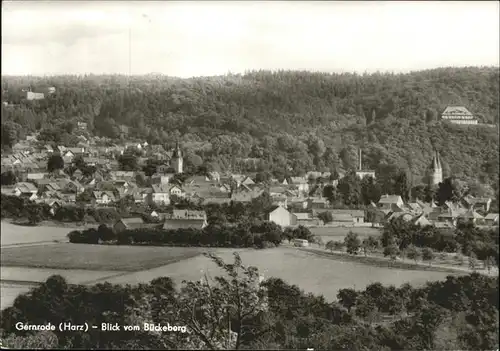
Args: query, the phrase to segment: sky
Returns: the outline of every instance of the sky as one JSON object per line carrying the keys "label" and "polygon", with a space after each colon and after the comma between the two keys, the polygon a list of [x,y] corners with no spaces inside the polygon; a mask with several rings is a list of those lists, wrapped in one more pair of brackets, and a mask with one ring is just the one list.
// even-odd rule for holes
{"label": "sky", "polygon": [[404,72],[446,66],[499,66],[499,1],[442,2],[422,1],[323,2],[277,1],[226,1],[222,2],[196,1],[175,2],[169,1],[148,2],[118,1],[2,1],[2,75],[106,74],[140,74],[157,73],[181,77],[208,76],[262,69],[269,70],[283,69],[334,72]]}

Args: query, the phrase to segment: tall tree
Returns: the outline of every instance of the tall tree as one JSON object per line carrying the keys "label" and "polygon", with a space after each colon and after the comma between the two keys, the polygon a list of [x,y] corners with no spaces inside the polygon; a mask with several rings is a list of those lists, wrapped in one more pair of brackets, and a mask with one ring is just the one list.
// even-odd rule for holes
{"label": "tall tree", "polygon": [[59,154],[54,154],[50,156],[47,162],[47,170],[50,172],[56,171],[57,170],[64,169],[64,161],[61,155]]}

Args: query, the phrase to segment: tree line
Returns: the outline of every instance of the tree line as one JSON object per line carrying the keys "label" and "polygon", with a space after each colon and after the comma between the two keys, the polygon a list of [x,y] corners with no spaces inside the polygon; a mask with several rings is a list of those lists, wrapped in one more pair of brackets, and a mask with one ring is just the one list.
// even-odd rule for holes
{"label": "tree line", "polygon": [[[97,284],[93,286],[68,284],[61,276],[53,276],[29,293],[17,297],[12,307],[3,310],[0,326],[3,345],[12,348],[41,347],[45,349],[57,348],[142,349],[300,349],[376,350],[494,349],[498,343],[498,277],[488,277],[474,273],[460,277],[450,276],[443,281],[431,282],[417,288],[407,284],[398,287],[372,283],[363,290],[339,289],[336,302],[328,302],[323,296],[310,294],[277,278],[269,277],[260,283],[258,268],[244,266],[237,253],[231,265],[213,254],[208,255],[224,274],[210,281],[207,276],[197,281],[185,281],[178,288],[170,277],[156,278],[148,284],[129,285]],[[36,331],[16,330],[15,325],[20,321],[31,324],[62,323],[100,325],[104,323],[141,326],[140,330],[109,332],[91,328],[86,332]],[[187,333],[153,333],[142,330],[143,323],[186,325]]]}

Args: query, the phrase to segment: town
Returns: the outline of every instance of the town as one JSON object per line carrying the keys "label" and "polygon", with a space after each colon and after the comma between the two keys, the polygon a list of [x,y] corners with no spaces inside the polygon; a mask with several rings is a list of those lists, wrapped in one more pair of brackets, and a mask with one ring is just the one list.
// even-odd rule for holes
{"label": "town", "polygon": [[0,160],[0,349],[220,350],[346,350],[367,351],[434,350],[497,350],[499,341],[499,143],[500,77],[498,63],[499,2],[235,2],[45,2],[7,1],[2,3],[2,74]]}
{"label": "town", "polygon": [[[498,226],[498,214],[490,211],[492,199],[467,195],[454,202],[446,201],[438,206],[434,200],[427,202],[416,197],[403,201],[403,194],[382,194],[376,203],[356,209],[336,208],[325,196],[325,187],[335,188],[346,174],[337,174],[334,178],[330,172],[309,171],[305,174],[278,180],[273,178],[264,181],[255,174],[235,174],[212,171],[190,175],[184,173],[183,152],[179,142],[171,151],[159,145],[150,145],[146,142],[130,142],[122,145],[102,146],[95,145],[101,138],[80,136],[81,142],[76,147],[41,145],[37,141],[35,134],[14,145],[12,155],[2,155],[2,194],[49,205],[52,215],[63,206],[106,207],[114,206],[125,199],[136,205],[136,214],[141,213],[153,218],[160,218],[168,229],[192,227],[201,229],[208,224],[205,212],[176,211],[169,213],[161,212],[162,208],[183,199],[202,206],[212,204],[247,203],[265,193],[269,195],[275,208],[267,214],[267,219],[283,227],[303,225],[309,227],[355,227],[380,226],[384,221],[399,217],[416,224],[440,227],[455,227],[458,221],[472,222],[482,226]],[[436,188],[444,179],[439,153],[435,152],[434,157],[429,162],[429,182]],[[141,225],[144,217],[130,216],[112,224],[116,228]],[[128,155],[131,157],[139,169],[149,167],[149,172],[124,170],[128,165],[118,161]],[[354,173],[360,179],[374,177],[376,172],[362,169],[360,149],[358,169]],[[79,130],[85,130],[86,123],[78,123]],[[378,214],[367,217],[367,211]]]}

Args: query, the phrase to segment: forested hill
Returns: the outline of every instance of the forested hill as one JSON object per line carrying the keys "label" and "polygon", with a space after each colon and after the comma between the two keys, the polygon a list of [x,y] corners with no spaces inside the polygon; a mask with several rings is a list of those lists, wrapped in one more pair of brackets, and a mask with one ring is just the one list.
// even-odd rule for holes
{"label": "forested hill", "polygon": [[[288,71],[271,72],[265,71],[250,72],[244,75],[182,79],[160,76],[125,77],[115,76],[2,77],[3,100],[22,106],[2,106],[2,135],[9,135],[4,144],[15,141],[11,129],[32,131],[43,129],[46,139],[67,144],[74,142],[71,122],[86,121],[93,134],[118,138],[120,125],[130,126],[130,136],[156,143],[170,143],[179,136],[188,153],[198,153],[206,160],[216,161],[221,168],[243,169],[240,159],[260,157],[259,168],[274,170],[291,168],[300,173],[306,170],[346,170],[356,165],[356,148],[362,147],[364,167],[379,170],[388,165],[411,169],[416,178],[422,176],[431,159],[432,143],[440,150],[446,173],[461,177],[478,177],[487,182],[498,181],[498,136],[496,128],[484,126],[471,127],[448,125],[439,122],[439,114],[449,105],[464,105],[483,123],[497,123],[499,111],[499,68],[444,68],[401,74],[334,74]],[[42,91],[51,85],[57,92],[40,101],[28,102],[21,99],[21,90],[30,87],[34,91]],[[60,129],[57,134],[47,131]]]}

